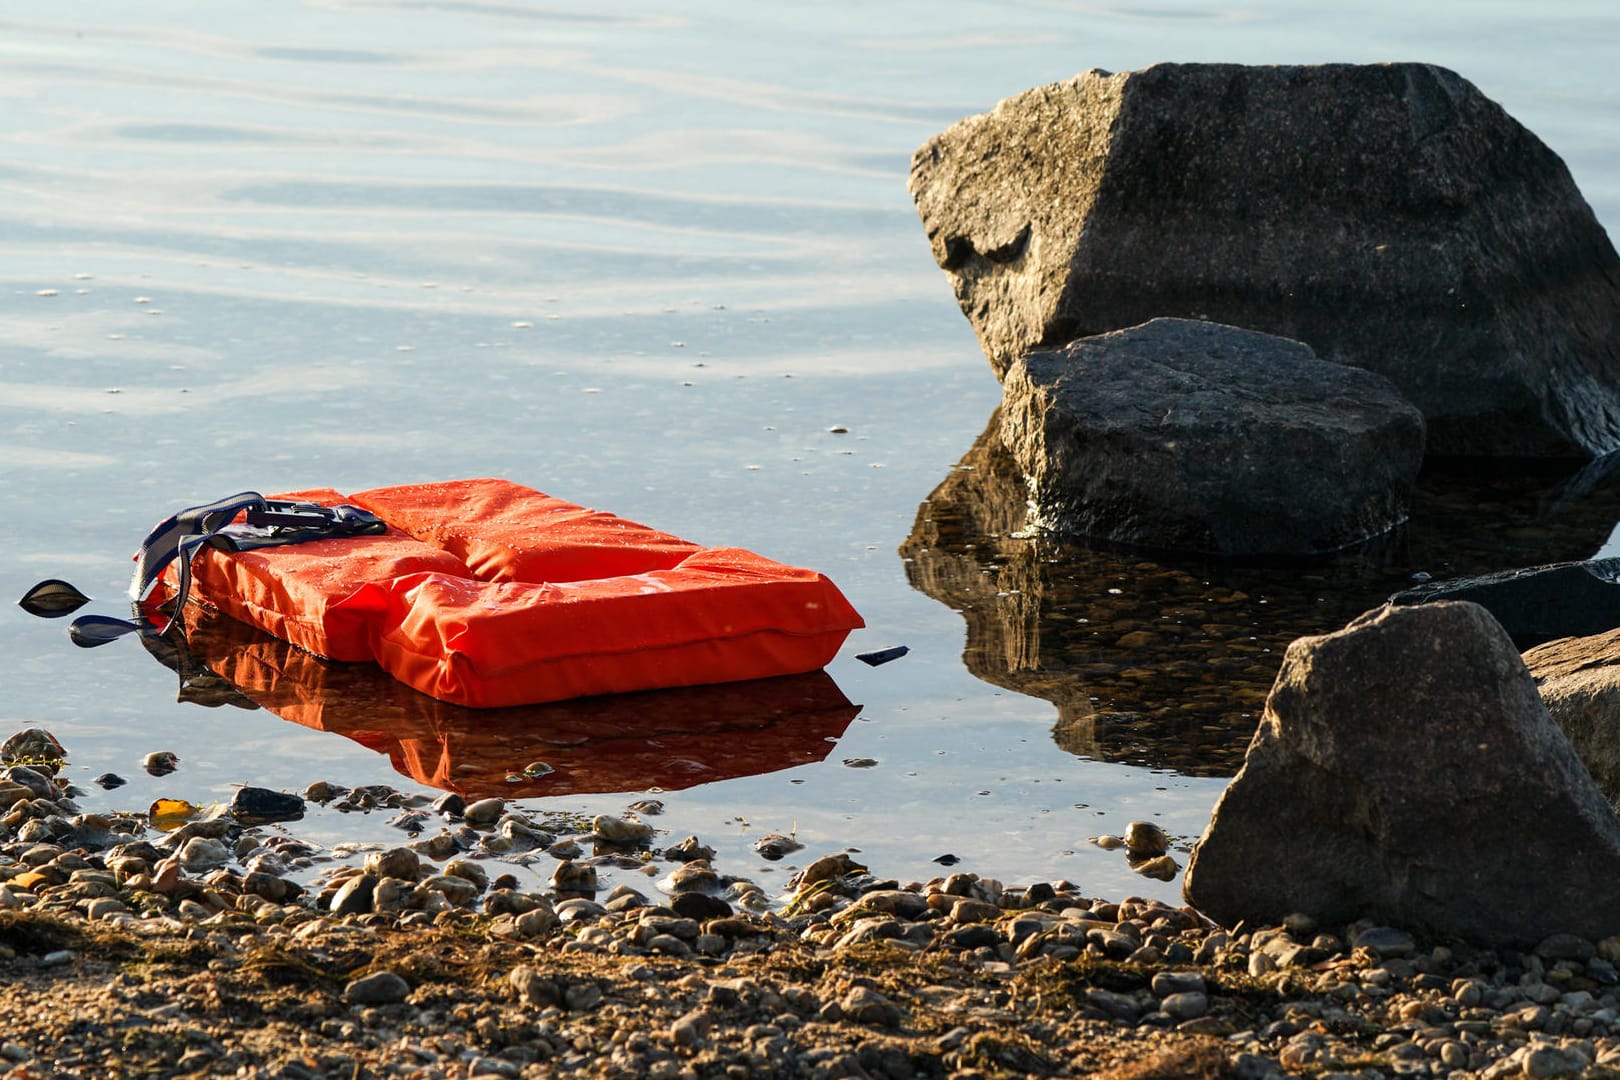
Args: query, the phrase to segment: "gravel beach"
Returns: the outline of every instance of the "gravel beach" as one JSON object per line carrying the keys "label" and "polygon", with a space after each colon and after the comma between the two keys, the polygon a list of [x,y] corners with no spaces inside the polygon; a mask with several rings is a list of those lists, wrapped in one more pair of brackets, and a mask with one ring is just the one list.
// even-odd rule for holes
{"label": "gravel beach", "polygon": [[[1620,1076],[1620,942],[1556,937],[1516,952],[1418,940],[1396,927],[1214,926],[1192,911],[1145,899],[1088,897],[1069,882],[1004,883],[968,871],[918,883],[887,880],[842,852],[804,860],[786,899],[725,873],[695,836],[659,847],[642,811],[575,822],[572,836],[515,808],[445,799],[416,811],[439,830],[324,867],[315,847],[245,818],[296,798],[282,792],[207,810],[180,805],[121,815],[83,814],[44,769],[13,765],[0,781],[0,967],[10,990],[0,1001],[0,1064],[6,1076],[503,1077],[573,1074],[628,1077],[1195,1076]],[[410,805],[428,798],[314,786],[307,795]],[[550,887],[521,888],[513,867],[552,868]],[[601,868],[631,880],[591,889]]]}

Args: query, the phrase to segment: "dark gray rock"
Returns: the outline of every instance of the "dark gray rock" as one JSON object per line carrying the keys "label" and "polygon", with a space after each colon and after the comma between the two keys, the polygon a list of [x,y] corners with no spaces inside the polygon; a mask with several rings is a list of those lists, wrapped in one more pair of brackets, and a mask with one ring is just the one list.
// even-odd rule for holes
{"label": "dark gray rock", "polygon": [[1620,627],[1620,557],[1531,567],[1424,584],[1396,593],[1389,599],[1390,604],[1405,605],[1445,600],[1473,602],[1485,607],[1522,648],[1559,638],[1595,635]]}
{"label": "dark gray rock", "polygon": [[1301,343],[1218,324],[1157,318],[1144,325],[1073,342],[1061,350],[1035,353],[1013,362],[1004,382],[1001,437],[1026,476],[1035,523],[1046,528],[1141,546],[1236,555],[1311,555],[1331,551],[1380,535],[1402,521],[1423,453],[1423,419],[1387,380],[1370,372],[1320,361]]}
{"label": "dark gray rock", "polygon": [[1620,805],[1620,628],[1608,633],[1550,641],[1524,652],[1523,658],[1540,691],[1544,705],[1572,745],[1597,784],[1613,804]]}
{"label": "dark gray rock", "polygon": [[702,920],[727,917],[734,914],[730,904],[721,898],[698,892],[682,892],[670,898],[669,905],[678,915],[688,918]]}
{"label": "dark gray rock", "polygon": [[246,786],[237,790],[228,807],[233,817],[246,824],[258,824],[298,820],[303,817],[305,806],[303,798],[297,795],[253,786]]}
{"label": "dark gray rock", "polygon": [[364,873],[348,878],[333,895],[329,903],[329,910],[334,915],[364,914],[373,911],[373,901],[378,880],[373,874]]}
{"label": "dark gray rock", "polygon": [[999,376],[1021,354],[1164,316],[1207,318],[1305,341],[1324,359],[1370,368],[1391,378],[1428,419],[1431,452],[1470,455],[1591,456],[1620,446],[1620,260],[1558,155],[1460,76],[1429,64],[1270,66],[1163,64],[1118,76],[1096,71],[1021,93],[929,140],[914,156],[909,184],[932,247]]}
{"label": "dark gray rock", "polygon": [[1506,634],[1484,609],[1464,602],[1371,611],[1339,632],[1291,644],[1242,769],[1224,792],[1190,860],[1183,886],[1187,900],[1219,923],[1275,922],[1298,910],[1329,926],[1367,918],[1412,930],[1500,945],[1532,945],[1557,932],[1599,940],[1620,931],[1620,822],[1535,693],[1536,686]]}

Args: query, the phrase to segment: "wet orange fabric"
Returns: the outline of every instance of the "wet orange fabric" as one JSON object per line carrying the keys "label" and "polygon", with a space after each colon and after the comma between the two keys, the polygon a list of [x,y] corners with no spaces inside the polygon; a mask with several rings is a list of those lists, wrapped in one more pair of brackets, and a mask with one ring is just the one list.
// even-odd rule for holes
{"label": "wet orange fabric", "polygon": [[206,550],[192,564],[197,598],[321,657],[375,661],[400,681],[441,700],[474,707],[513,706],[598,694],[731,681],[813,671],[829,663],[849,631],[864,624],[833,583],[818,573],[782,565],[741,549],[703,547],[611,515],[579,507],[507,481],[483,479],[377,489],[346,496],[325,489],[280,496],[331,505],[346,502],[373,511],[390,525],[387,533],[236,553]]}
{"label": "wet orange fabric", "polygon": [[[825,672],[561,702],[502,710],[472,710],[431,699],[388,677],[375,666],[327,662],[198,605],[187,606],[188,653],[236,689],[236,704],[257,704],[296,724],[342,735],[388,757],[395,771],[416,781],[473,798],[495,795],[515,798],[595,792],[674,790],[722,779],[771,772],[823,760],[859,712]],[[527,777],[522,771],[536,761],[550,766],[551,773]],[[218,703],[226,687],[216,687],[210,700]]]}

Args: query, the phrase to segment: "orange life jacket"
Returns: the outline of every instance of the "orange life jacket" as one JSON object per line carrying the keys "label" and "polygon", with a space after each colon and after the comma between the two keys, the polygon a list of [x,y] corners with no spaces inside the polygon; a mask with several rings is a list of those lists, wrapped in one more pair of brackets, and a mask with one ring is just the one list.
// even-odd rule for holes
{"label": "orange life jacket", "polygon": [[193,597],[318,656],[343,661],[374,661],[400,681],[442,701],[478,708],[532,704],[591,695],[754,679],[819,670],[831,660],[849,632],[865,624],[832,582],[817,572],[790,567],[738,548],[706,548],[604,512],[590,510],[501,479],[479,479],[381,488],[346,496],[325,488],[276,497],[320,506],[353,505],[386,521],[385,532],[234,551],[202,546],[191,565]]}

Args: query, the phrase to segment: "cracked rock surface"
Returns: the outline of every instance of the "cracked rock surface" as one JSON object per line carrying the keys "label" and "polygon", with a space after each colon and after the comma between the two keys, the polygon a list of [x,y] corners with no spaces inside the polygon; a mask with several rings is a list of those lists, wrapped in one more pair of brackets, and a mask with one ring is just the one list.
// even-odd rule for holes
{"label": "cracked rock surface", "polygon": [[1464,78],[1431,64],[1371,65],[1263,66],[1170,63],[1118,74],[1096,71],[1018,94],[932,138],[914,154],[909,184],[932,248],[999,377],[1024,353],[1166,316],[1207,319],[1304,341],[1322,358],[1387,375],[1426,416],[1431,452],[1456,455],[1595,456],[1620,446],[1620,259],[1558,156]]}

